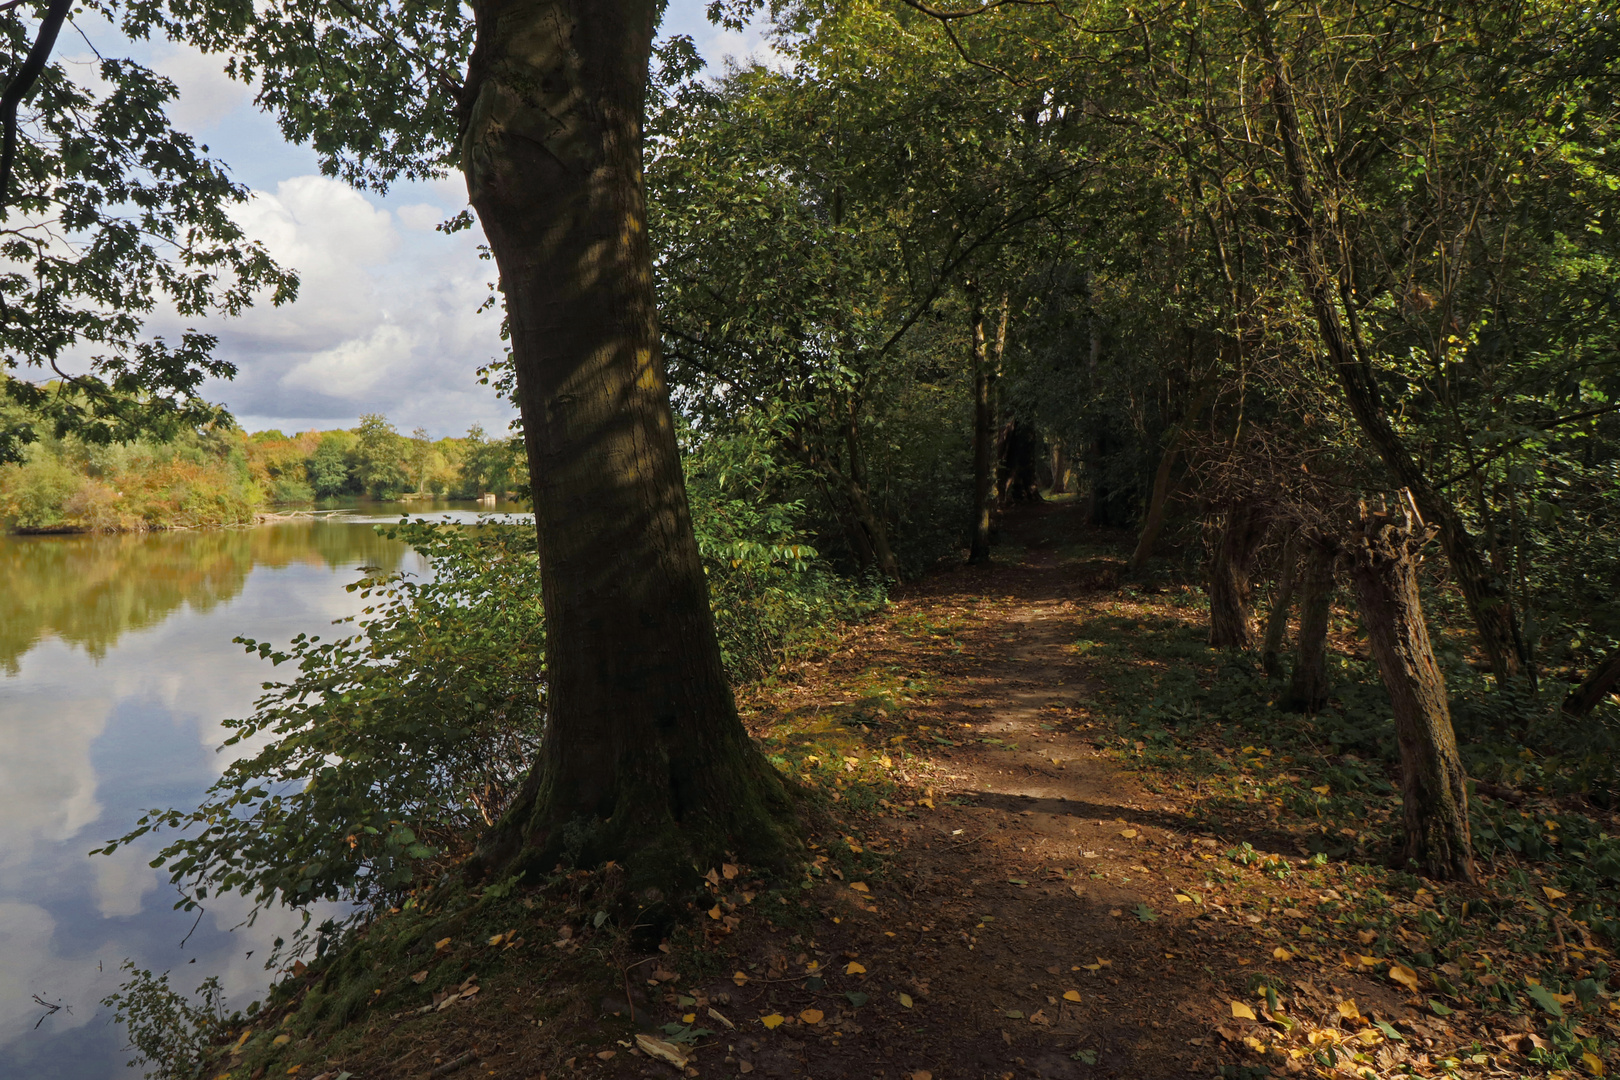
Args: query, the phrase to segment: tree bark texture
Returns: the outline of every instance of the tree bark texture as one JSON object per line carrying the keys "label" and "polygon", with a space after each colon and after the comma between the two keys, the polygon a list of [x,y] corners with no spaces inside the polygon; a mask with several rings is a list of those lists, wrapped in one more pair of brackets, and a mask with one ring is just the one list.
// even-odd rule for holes
{"label": "tree bark texture", "polygon": [[1195,395],[1185,414],[1169,433],[1156,470],[1139,539],[1128,563],[1128,570],[1132,573],[1140,571],[1150,556],[1164,524],[1175,466],[1188,431],[1202,413],[1214,392],[1215,380],[1212,376]]}
{"label": "tree bark texture", "polygon": [[546,653],[547,727],[537,763],[508,814],[491,830],[474,861],[474,871],[547,871],[565,853],[585,863],[620,859],[633,887],[684,888],[726,853],[756,861],[781,861],[796,845],[792,805],[780,777],[753,747],[740,721],[724,673],[684,487],[660,348],[641,177],[641,127],[656,0],[477,0],[477,41],[469,66],[462,161],[471,199],[495,256],[506,304],[536,512],[543,598],[548,626]]}
{"label": "tree bark texture", "polygon": [[1584,681],[1567,696],[1562,704],[1562,710],[1569,715],[1579,717],[1587,714],[1610,693],[1620,686],[1620,649],[1604,659],[1588,676]]}
{"label": "tree bark texture", "polygon": [[1367,512],[1347,545],[1352,580],[1371,647],[1391,700],[1401,761],[1404,836],[1403,861],[1429,878],[1477,881],[1471,850],[1466,781],[1451,722],[1444,679],[1433,653],[1421,608],[1416,576],[1419,552],[1432,533],[1427,529],[1399,523],[1387,513]]}
{"label": "tree bark texture", "polygon": [[993,486],[992,460],[996,434],[993,395],[993,375],[988,364],[984,311],[976,292],[972,298],[970,337],[970,363],[972,372],[974,400],[973,461],[973,496],[969,564],[989,562]]}
{"label": "tree bark texture", "polygon": [[1361,431],[1397,482],[1410,491],[1419,513],[1438,528],[1439,539],[1499,684],[1531,676],[1528,651],[1511,600],[1498,576],[1486,562],[1450,500],[1434,487],[1389,419],[1383,407],[1374,370],[1368,361],[1348,283],[1343,288],[1348,327],[1335,294],[1334,276],[1325,265],[1324,251],[1334,245],[1319,233],[1317,200],[1305,162],[1305,150],[1289,73],[1272,40],[1268,12],[1254,0],[1250,11],[1273,77],[1271,93],[1289,186],[1294,252],[1303,287],[1350,410]]}
{"label": "tree bark texture", "polygon": [[1288,629],[1289,618],[1296,586],[1299,555],[1297,548],[1297,535],[1290,535],[1285,542],[1280,558],[1278,580],[1267,619],[1261,652],[1262,668],[1268,678],[1275,679],[1281,675],[1281,648]]}
{"label": "tree bark texture", "polygon": [[1252,587],[1250,575],[1253,558],[1264,536],[1267,523],[1261,510],[1251,502],[1239,502],[1224,510],[1221,534],[1209,561],[1210,645],[1220,648],[1248,648],[1252,643]]}
{"label": "tree bark texture", "polygon": [[1335,569],[1338,547],[1326,538],[1313,537],[1305,539],[1300,584],[1300,621],[1290,685],[1285,705],[1292,710],[1312,714],[1319,712],[1326,703],[1330,688],[1327,671],[1327,637],[1336,582]]}

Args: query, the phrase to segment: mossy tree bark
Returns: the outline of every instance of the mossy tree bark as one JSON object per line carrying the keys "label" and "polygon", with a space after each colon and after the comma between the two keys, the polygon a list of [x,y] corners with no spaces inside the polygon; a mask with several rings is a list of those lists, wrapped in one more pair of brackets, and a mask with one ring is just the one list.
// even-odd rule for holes
{"label": "mossy tree bark", "polygon": [[1327,537],[1313,536],[1305,539],[1300,581],[1300,621],[1289,690],[1286,701],[1287,707],[1295,711],[1315,714],[1326,704],[1330,687],[1327,672],[1327,637],[1336,582],[1335,563],[1338,556],[1337,545]]}
{"label": "mossy tree bark", "polygon": [[1281,553],[1278,580],[1268,614],[1261,652],[1262,668],[1268,678],[1275,679],[1281,675],[1280,651],[1287,631],[1297,579],[1297,570],[1299,559],[1297,534],[1291,534],[1285,542]]}
{"label": "mossy tree bark", "polygon": [[1433,654],[1420,603],[1416,574],[1419,552],[1433,533],[1381,512],[1365,512],[1348,545],[1350,573],[1373,653],[1392,702],[1401,762],[1404,836],[1403,861],[1431,878],[1477,881],[1471,850],[1466,781],[1451,722],[1444,679]]}
{"label": "mossy tree bark", "polygon": [[506,303],[536,513],[547,640],[548,725],[536,765],[515,803],[482,844],[473,867],[484,872],[548,871],[565,850],[585,861],[620,860],[637,887],[683,888],[726,854],[763,863],[781,860],[797,846],[792,804],[778,775],[753,747],[737,715],[722,665],[681,471],[660,350],[641,176],[641,123],[657,0],[477,0],[477,41],[469,67],[462,158],[471,201],[490,242]]}
{"label": "mossy tree bark", "polygon": [[1251,646],[1253,626],[1251,570],[1253,559],[1265,534],[1267,522],[1261,509],[1251,501],[1234,503],[1224,511],[1221,534],[1209,561],[1210,644],[1219,648],[1247,648]]}

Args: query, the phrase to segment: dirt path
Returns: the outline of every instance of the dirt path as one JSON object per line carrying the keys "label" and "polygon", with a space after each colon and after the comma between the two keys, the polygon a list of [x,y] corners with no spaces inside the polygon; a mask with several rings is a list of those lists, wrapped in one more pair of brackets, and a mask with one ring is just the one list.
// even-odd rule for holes
{"label": "dirt path", "polygon": [[[848,895],[850,915],[780,943],[769,935],[754,945],[751,960],[786,975],[821,956],[820,971],[841,970],[852,960],[866,971],[850,979],[829,975],[799,1002],[788,981],[768,1001],[789,1020],[785,1028],[743,1036],[725,1065],[775,1076],[1090,1077],[1216,1076],[1215,1027],[1230,1010],[1231,976],[1266,956],[1256,944],[1243,958],[1225,948],[1232,926],[1207,932],[1193,923],[1211,910],[1190,900],[1218,841],[1194,833],[1178,800],[1153,793],[1098,749],[1090,734],[1091,665],[1074,649],[1081,623],[1116,604],[1115,563],[1058,546],[1072,516],[1056,506],[1023,519],[1017,563],[933,577],[897,601],[888,617],[850,637],[843,652],[755,714],[760,731],[769,731],[807,709],[834,704],[883,682],[926,686],[881,733],[914,751],[906,778],[933,791],[932,806],[902,807],[867,824],[865,846],[888,855],[889,876]],[[792,1023],[795,1012],[820,1003],[825,1016],[818,1024]],[[847,1007],[848,987],[871,999],[858,1010]]]}

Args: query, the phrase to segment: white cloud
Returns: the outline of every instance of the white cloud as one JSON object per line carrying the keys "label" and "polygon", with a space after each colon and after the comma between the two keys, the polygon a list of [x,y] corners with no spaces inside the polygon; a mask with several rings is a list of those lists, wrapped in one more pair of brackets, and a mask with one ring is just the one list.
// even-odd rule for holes
{"label": "white cloud", "polygon": [[448,215],[437,206],[426,203],[414,203],[397,208],[395,212],[401,223],[410,229],[421,231],[433,231]]}
{"label": "white cloud", "polygon": [[289,371],[281,380],[284,386],[306,389],[337,397],[358,398],[372,390],[395,362],[409,355],[413,344],[411,336],[399,326],[385,324],[376,327],[366,339],[351,339],[333,348],[316,353]]}
{"label": "white cloud", "polygon": [[171,120],[179,128],[194,133],[214,126],[250,101],[251,91],[249,87],[227,76],[220,57],[206,55],[194,47],[169,43],[151,60],[151,68],[175,82],[180,95],[166,107]]}

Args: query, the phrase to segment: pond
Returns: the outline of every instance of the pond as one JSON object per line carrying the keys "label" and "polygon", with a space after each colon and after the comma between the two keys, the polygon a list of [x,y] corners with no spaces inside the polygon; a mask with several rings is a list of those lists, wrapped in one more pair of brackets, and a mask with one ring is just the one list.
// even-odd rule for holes
{"label": "pond", "polygon": [[156,838],[107,858],[87,852],[124,833],[147,808],[193,808],[224,767],[222,720],[246,715],[273,667],[231,642],[238,635],[280,644],[300,632],[325,633],[331,621],[357,612],[362,602],[344,589],[365,566],[425,573],[425,562],[402,545],[376,535],[374,524],[396,522],[401,512],[474,521],[477,505],[437,503],[363,505],[343,514],[240,529],[119,536],[0,537],[0,1080],[99,1080],[140,1075],[125,1067],[124,1035],[98,1001],[118,988],[126,957],[189,993],[209,974],[220,975],[232,1008],[261,996],[271,978],[262,965],[275,936],[298,923],[286,912],[239,927],[250,906],[238,896],[211,903],[202,917],[173,910],[175,894],[164,873],[147,865],[163,842]]}

